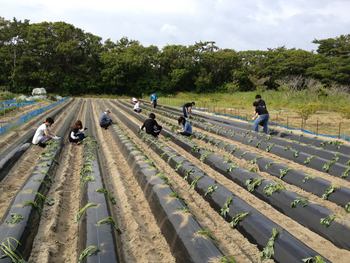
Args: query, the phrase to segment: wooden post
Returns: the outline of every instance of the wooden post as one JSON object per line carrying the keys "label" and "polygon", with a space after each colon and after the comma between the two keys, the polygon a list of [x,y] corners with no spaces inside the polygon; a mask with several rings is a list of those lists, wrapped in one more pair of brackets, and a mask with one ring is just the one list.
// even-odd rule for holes
{"label": "wooden post", "polygon": [[289,116],[287,114],[287,125],[286,125],[288,129],[289,127]]}
{"label": "wooden post", "polygon": [[319,129],[319,121],[317,118],[316,125],[316,135],[318,135]]}
{"label": "wooden post", "polygon": [[341,133],[341,122],[339,122],[338,136],[339,140],[340,139]]}

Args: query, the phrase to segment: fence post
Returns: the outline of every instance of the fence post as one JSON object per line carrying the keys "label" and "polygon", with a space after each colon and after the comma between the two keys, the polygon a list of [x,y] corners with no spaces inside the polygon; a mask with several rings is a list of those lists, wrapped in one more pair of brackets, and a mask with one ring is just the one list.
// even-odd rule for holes
{"label": "fence post", "polygon": [[316,125],[316,135],[318,135],[319,127],[319,121],[317,118]]}
{"label": "fence post", "polygon": [[339,122],[339,128],[338,133],[338,137],[340,140],[341,130],[341,122]]}
{"label": "fence post", "polygon": [[287,128],[289,128],[289,118],[287,114]]}

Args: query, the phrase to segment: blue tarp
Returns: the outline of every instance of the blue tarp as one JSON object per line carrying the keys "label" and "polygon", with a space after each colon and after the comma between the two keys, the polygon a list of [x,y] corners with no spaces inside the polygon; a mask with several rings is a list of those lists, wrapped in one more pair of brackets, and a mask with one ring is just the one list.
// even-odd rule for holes
{"label": "blue tarp", "polygon": [[6,109],[14,107],[19,108],[25,106],[31,105],[37,103],[36,101],[28,101],[18,102],[15,100],[10,100],[12,101],[7,101],[0,103],[0,112],[6,110]]}
{"label": "blue tarp", "polygon": [[13,127],[21,125],[31,119],[52,108],[64,102],[67,98],[64,98],[60,100],[51,104],[38,109],[36,109],[30,112],[25,114],[20,117],[15,121],[11,123],[9,123],[2,127],[0,127],[0,135],[1,135],[5,133]]}

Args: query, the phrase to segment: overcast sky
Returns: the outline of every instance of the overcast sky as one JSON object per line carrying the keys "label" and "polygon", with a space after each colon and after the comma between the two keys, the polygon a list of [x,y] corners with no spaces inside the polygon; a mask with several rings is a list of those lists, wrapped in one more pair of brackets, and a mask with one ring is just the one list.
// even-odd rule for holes
{"label": "overcast sky", "polygon": [[161,47],[167,44],[181,44],[188,45],[200,41],[215,41],[219,47],[240,50],[273,48],[284,45],[289,48],[295,47],[311,50],[317,47],[311,43],[314,38],[320,39],[337,36],[341,34],[350,34],[350,0],[122,0],[4,0],[0,0],[0,16],[10,19],[14,17],[20,20],[28,19],[32,22],[51,21],[63,21],[74,25],[88,32],[101,36],[104,40],[110,37],[114,42],[124,36],[140,41],[144,45],[154,44]]}

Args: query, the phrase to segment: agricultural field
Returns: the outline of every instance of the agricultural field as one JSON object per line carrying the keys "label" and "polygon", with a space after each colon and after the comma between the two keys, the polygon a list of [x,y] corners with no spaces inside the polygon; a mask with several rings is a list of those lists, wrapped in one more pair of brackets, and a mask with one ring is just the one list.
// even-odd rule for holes
{"label": "agricultural field", "polygon": [[[325,139],[276,130],[270,135],[253,133],[249,123],[201,113],[194,113],[191,120],[194,132],[189,138],[177,134],[177,119],[181,112],[178,108],[161,105],[154,110],[147,102],[141,103],[142,113],[134,113],[129,99],[75,98],[68,99],[22,125],[0,136],[0,263],[17,262],[37,263],[92,262],[110,263],[115,262],[193,262],[197,263],[212,262],[275,262],[288,263],[303,262],[312,263],[331,262],[348,263],[350,256],[350,145],[342,141]],[[29,144],[37,126],[48,116],[55,116],[54,130],[62,139],[51,142],[45,149]],[[68,142],[68,130],[78,118],[83,121],[88,136],[80,146]],[[163,128],[161,135],[156,139],[139,130],[150,112],[156,113],[156,119]],[[99,116],[108,107],[114,124],[107,130],[99,127]]]}

